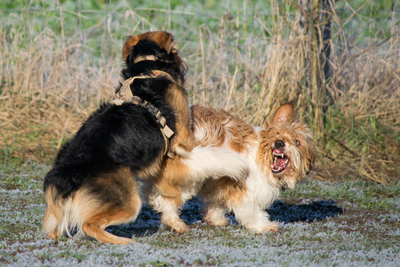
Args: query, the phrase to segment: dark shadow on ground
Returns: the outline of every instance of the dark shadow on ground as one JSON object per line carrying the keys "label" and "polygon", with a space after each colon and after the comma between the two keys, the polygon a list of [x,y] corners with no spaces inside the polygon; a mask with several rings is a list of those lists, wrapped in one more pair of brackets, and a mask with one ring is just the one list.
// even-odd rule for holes
{"label": "dark shadow on ground", "polygon": [[[111,226],[106,228],[107,231],[114,234],[119,236],[130,237],[134,236],[135,237],[146,236],[151,235],[155,233],[159,230],[161,223],[160,215],[157,212],[145,205],[141,209],[137,219],[132,223],[124,225]],[[181,212],[180,217],[189,225],[202,220],[203,216],[201,211],[203,205],[200,200],[196,198],[192,198],[185,204]]]}
{"label": "dark shadow on ground", "polygon": [[[288,204],[280,200],[276,200],[267,211],[270,215],[270,219],[273,221],[278,221],[286,223],[301,222],[310,222],[322,220],[338,216],[344,212],[333,200],[323,200],[315,201],[310,204]],[[158,231],[161,224],[160,215],[152,209],[146,206],[143,206],[139,215],[135,222],[126,225],[110,226],[106,230],[118,236],[131,237],[136,237],[152,235]],[[192,198],[191,200],[187,201],[182,210],[180,217],[189,225],[202,220],[203,216],[202,209],[203,205],[200,200],[196,198]],[[232,213],[227,216],[231,219],[232,224],[238,224]]]}
{"label": "dark shadow on ground", "polygon": [[343,213],[343,209],[336,205],[335,201],[329,200],[323,200],[315,201],[310,204],[288,204],[280,200],[278,200],[273,203],[273,205],[267,210],[270,215],[270,219],[273,221],[278,221],[286,223],[301,222],[310,222],[323,220],[334,217],[338,216]]}
{"label": "dark shadow on ground", "polygon": [[158,231],[161,224],[160,216],[157,212],[150,208],[146,206],[142,206],[142,208],[137,218],[134,222],[127,224],[112,226],[106,228],[106,232],[107,231],[118,236],[129,237],[138,237],[152,235]]}

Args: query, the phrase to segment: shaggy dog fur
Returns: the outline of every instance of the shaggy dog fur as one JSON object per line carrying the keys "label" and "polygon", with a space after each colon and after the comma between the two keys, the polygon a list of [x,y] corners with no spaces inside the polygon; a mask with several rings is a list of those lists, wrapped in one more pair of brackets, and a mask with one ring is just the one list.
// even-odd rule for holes
{"label": "shaggy dog fur", "polygon": [[[144,193],[148,205],[152,207],[161,213],[161,222],[168,226],[174,231],[181,233],[187,232],[189,228],[179,217],[179,209],[191,194],[181,190],[184,188],[191,188],[196,184],[200,184],[208,178],[217,179],[227,176],[234,181],[238,181],[245,178],[248,172],[248,168],[247,163],[241,155],[231,150],[212,146],[196,146],[191,150],[173,148],[174,154],[169,153],[163,160],[161,164],[161,170],[158,174],[143,181],[144,187]],[[132,37],[126,41],[123,50],[123,57],[129,69],[135,63],[132,59],[135,55],[131,47],[135,42],[136,37]],[[132,94],[136,94],[137,87],[131,87]],[[151,62],[154,58],[148,57],[145,59]],[[192,137],[185,134],[184,138]],[[121,100],[121,95],[116,97]],[[179,144],[184,143],[182,139]]]}
{"label": "shaggy dog fur", "polygon": [[[130,242],[131,239],[115,236],[103,230],[108,226],[127,222],[135,219],[141,207],[141,202],[132,175],[144,179],[157,176],[161,170],[163,158],[169,142],[164,136],[154,115],[148,107],[127,101],[118,104],[112,103],[104,104],[90,116],[73,138],[59,151],[53,167],[44,179],[44,189],[46,204],[43,231],[53,239],[65,232],[69,233],[69,228],[77,228],[79,233],[84,233],[102,242],[121,244]],[[193,134],[190,128],[190,114],[187,94],[182,85],[186,68],[179,57],[171,35],[165,32],[152,32],[135,36],[130,39],[130,53],[127,59],[128,67],[121,72],[125,79],[140,76],[129,84],[130,88],[135,88],[134,95],[147,102],[157,109],[165,119],[168,127],[174,132],[169,149],[173,154],[193,149]],[[153,71],[161,71],[165,75],[155,75]],[[145,57],[153,57],[157,60],[148,61]],[[144,74],[152,77],[142,78]]]}
{"label": "shaggy dog fur", "polygon": [[[266,123],[263,128],[251,126],[224,111],[218,111],[213,109],[196,106],[192,107],[194,120],[194,133],[196,139],[199,143],[198,147],[206,147],[213,146],[222,150],[227,149],[241,155],[247,162],[249,169],[249,175],[244,179],[234,179],[228,176],[217,179],[210,179],[182,186],[181,192],[182,203],[194,195],[199,195],[206,204],[206,211],[204,219],[209,225],[226,226],[229,221],[225,216],[226,212],[234,212],[237,221],[247,228],[258,232],[279,231],[279,224],[269,221],[269,216],[265,209],[269,207],[278,197],[281,189],[285,187],[293,188],[298,181],[309,173],[314,162],[315,145],[311,132],[305,124],[293,121],[294,113],[293,105],[288,103],[281,106],[276,112],[270,123]],[[174,208],[169,207],[169,214],[171,218]],[[226,164],[224,161],[220,161],[220,165]]]}
{"label": "shaggy dog fur", "polygon": [[[238,153],[210,146],[195,146],[187,94],[183,87],[184,77],[187,68],[178,55],[178,51],[171,35],[163,31],[140,34],[129,38],[124,45],[123,54],[127,67],[121,72],[125,82],[117,91],[116,98],[113,102],[103,105],[89,117],[71,141],[59,151],[53,167],[46,176],[44,182],[44,190],[46,202],[43,230],[48,236],[54,239],[64,233],[69,234],[69,229],[76,228],[79,234],[85,234],[102,242],[121,244],[131,243],[132,239],[116,236],[104,230],[107,226],[129,222],[136,218],[141,208],[141,202],[133,176],[144,181],[149,202],[158,208],[159,199],[164,200],[162,221],[174,230],[181,232],[185,231],[187,226],[181,221],[175,221],[178,210],[173,209],[172,218],[168,209],[180,205],[181,186],[194,182],[199,183],[210,177],[218,178],[227,175],[237,180],[247,175],[248,165]],[[173,134],[171,138],[163,131],[164,127],[160,121],[164,121]]]}
{"label": "shaggy dog fur", "polygon": [[311,132],[305,124],[293,121],[294,109],[292,104],[288,103],[279,107],[270,123],[266,123],[263,128],[255,128],[237,119],[225,112],[198,107],[193,108],[195,124],[195,137],[200,140],[202,145],[208,145],[212,144],[230,149],[239,153],[247,159],[250,169],[250,175],[244,180],[237,182],[227,178],[214,181],[210,179],[203,184],[199,194],[206,203],[206,213],[204,219],[208,224],[223,226],[229,224],[225,215],[225,211],[233,211],[238,222],[247,228],[258,232],[279,231],[279,224],[269,221],[269,216],[265,210],[278,198],[281,189],[285,187],[294,188],[297,181],[306,176],[310,171],[314,162],[315,146]]}

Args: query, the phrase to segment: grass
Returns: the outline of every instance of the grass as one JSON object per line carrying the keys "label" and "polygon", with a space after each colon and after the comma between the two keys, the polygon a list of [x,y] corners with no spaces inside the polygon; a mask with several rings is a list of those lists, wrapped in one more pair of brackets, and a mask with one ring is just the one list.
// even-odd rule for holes
{"label": "grass", "polygon": [[[318,147],[315,178],[322,180],[361,179],[384,183],[397,183],[400,171],[400,128],[399,47],[398,22],[380,1],[371,1],[364,5],[361,1],[350,2],[346,5],[338,4],[332,17],[332,35],[331,78],[325,82],[332,102],[327,108],[323,129],[314,119],[316,103],[313,103],[309,80],[308,54],[311,44],[300,24],[301,14],[296,6],[284,1],[258,2],[239,1],[226,3],[186,1],[183,5],[174,1],[130,6],[128,2],[65,1],[62,5],[32,0],[28,6],[23,0],[5,4],[0,29],[2,55],[0,59],[2,74],[0,90],[1,163],[19,165],[30,159],[49,164],[62,144],[73,135],[88,116],[102,102],[111,99],[123,64],[120,53],[125,37],[131,34],[158,29],[166,29],[174,33],[184,59],[190,68],[186,85],[193,103],[223,108],[255,125],[261,125],[281,103],[289,101],[295,104],[299,118],[307,122],[314,132]],[[356,24],[369,34],[352,30]],[[369,12],[375,6],[381,8],[382,12]],[[375,29],[375,35],[371,35],[370,29]],[[202,14],[196,10],[206,10]]]}
{"label": "grass", "polygon": [[[77,265],[83,266],[128,265],[148,266],[205,265],[235,265],[252,266],[256,265],[285,266],[313,265],[346,266],[351,262],[351,266],[395,266],[400,261],[399,230],[400,213],[399,186],[385,186],[370,182],[327,182],[305,181],[294,190],[285,191],[279,200],[270,207],[269,212],[272,220],[281,222],[282,230],[278,233],[256,234],[241,227],[230,214],[231,224],[227,227],[211,227],[202,222],[201,203],[197,200],[191,200],[185,206],[181,216],[189,223],[191,230],[187,234],[179,235],[171,232],[161,224],[159,215],[147,207],[143,207],[138,219],[132,224],[109,227],[110,232],[133,238],[137,242],[127,246],[102,244],[86,238],[63,238],[53,241],[42,235],[40,230],[44,208],[44,200],[41,188],[43,177],[47,170],[46,165],[31,162],[23,165],[14,174],[14,180],[5,179],[9,174],[0,170],[0,209],[2,213],[0,220],[0,264],[6,266],[17,266]],[[30,186],[18,184],[18,178],[29,180]],[[389,202],[391,205],[375,205]]]}
{"label": "grass", "polygon": [[[1,53],[0,58],[0,212],[0,266],[107,265],[170,266],[183,265],[243,265],[302,266],[306,265],[355,266],[397,266],[399,261],[400,181],[400,96],[399,33],[398,8],[392,11],[389,1],[364,1],[356,0],[336,3],[332,21],[332,38],[331,77],[324,82],[332,101],[325,112],[323,132],[315,122],[315,108],[309,83],[309,65],[310,37],[300,25],[302,14],[290,1],[175,1],[137,2],[135,6],[125,1],[70,1],[54,2],[17,0],[3,3],[0,30]],[[297,186],[295,190],[285,191],[269,210],[272,220],[282,222],[282,232],[257,235],[240,227],[230,214],[231,223],[227,228],[211,227],[202,222],[201,203],[193,199],[186,204],[181,215],[190,225],[191,231],[183,236],[172,233],[160,224],[159,216],[145,205],[135,223],[108,228],[111,233],[132,238],[137,242],[129,246],[104,245],[85,238],[61,238],[54,242],[40,234],[44,205],[42,189],[43,178],[60,146],[75,133],[82,123],[102,102],[111,99],[122,67],[121,49],[126,36],[155,29],[165,29],[174,33],[184,60],[190,68],[186,84],[192,103],[225,109],[255,125],[261,125],[281,103],[289,101],[295,104],[298,117],[308,123],[313,131],[318,145],[315,169],[310,178]]]}
{"label": "grass", "polygon": [[356,204],[356,208],[363,208],[367,209],[372,208],[378,210],[394,210],[398,208],[398,205],[396,197],[400,195],[400,183],[392,186],[381,185],[377,185],[373,183],[364,181],[352,182],[344,182],[337,184],[334,186],[329,186],[313,181],[312,181],[296,186],[296,189],[283,194],[284,197],[303,198],[316,198],[333,199],[336,201],[351,201],[352,206]]}

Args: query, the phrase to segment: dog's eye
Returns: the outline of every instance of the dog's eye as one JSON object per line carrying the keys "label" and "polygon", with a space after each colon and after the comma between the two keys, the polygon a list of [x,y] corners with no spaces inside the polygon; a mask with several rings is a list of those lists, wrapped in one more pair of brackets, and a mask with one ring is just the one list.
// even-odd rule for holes
{"label": "dog's eye", "polygon": [[300,144],[300,141],[296,139],[295,141],[297,146],[301,145]]}

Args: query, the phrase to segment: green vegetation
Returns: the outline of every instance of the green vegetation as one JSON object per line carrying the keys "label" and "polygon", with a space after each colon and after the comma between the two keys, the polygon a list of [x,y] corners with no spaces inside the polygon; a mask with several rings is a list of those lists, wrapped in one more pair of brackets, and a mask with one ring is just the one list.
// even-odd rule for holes
{"label": "green vegetation", "polygon": [[[315,48],[311,31],[304,28],[311,23],[309,11],[302,13],[297,1],[218,1],[214,0],[162,1],[63,0],[59,1],[16,0],[2,2],[0,21],[0,213],[0,265],[36,266],[111,265],[166,266],[189,265],[297,266],[320,265],[395,266],[400,261],[399,232],[400,210],[400,65],[399,4],[394,0],[364,0],[337,1],[330,15],[332,32],[329,76],[322,71],[323,56],[319,62],[318,77],[313,76],[311,51]],[[150,30],[167,30],[172,32],[181,50],[181,56],[190,68],[186,84],[192,103],[222,108],[255,125],[261,125],[281,103],[289,101],[294,104],[299,118],[310,125],[318,144],[315,168],[309,179],[301,183],[293,190],[285,191],[269,210],[271,219],[282,223],[282,232],[257,234],[240,227],[233,218],[229,227],[211,227],[202,222],[201,205],[195,200],[186,205],[181,216],[187,220],[193,217],[199,220],[190,222],[191,231],[182,235],[174,234],[160,224],[159,215],[145,206],[134,223],[108,228],[111,233],[132,238],[137,242],[127,247],[101,244],[86,238],[63,238],[53,241],[41,234],[41,228],[45,204],[42,189],[43,179],[57,151],[79,128],[81,124],[99,104],[112,98],[122,66],[121,49],[127,36]],[[319,99],[313,87],[315,77],[323,94]],[[321,12],[316,15],[319,29],[326,25]],[[316,53],[323,54],[322,36]]]}
{"label": "green vegetation", "polygon": [[291,190],[283,193],[282,197],[286,197],[298,199],[311,198],[331,199],[336,201],[345,202],[349,202],[345,207],[355,207],[363,209],[370,209],[392,211],[398,210],[398,205],[396,197],[400,196],[400,183],[391,186],[381,185],[377,185],[376,183],[365,181],[360,181],[351,183],[347,182],[338,183],[335,185],[329,185],[310,181],[296,186],[296,190]]}
{"label": "green vegetation", "polygon": [[[128,265],[150,266],[203,265],[246,265],[251,266],[264,264],[275,266],[321,265],[342,266],[350,261],[355,265],[374,265],[387,266],[399,261],[400,249],[398,242],[400,235],[398,226],[400,218],[400,185],[385,186],[366,181],[333,183],[309,181],[302,183],[294,190],[285,191],[280,201],[276,202],[269,210],[272,219],[282,221],[282,230],[278,233],[256,234],[241,227],[232,221],[229,227],[211,227],[199,221],[190,224],[191,231],[182,235],[171,232],[160,224],[159,215],[147,208],[143,209],[136,222],[123,226],[110,227],[109,230],[133,238],[137,243],[125,246],[102,244],[86,238],[60,238],[55,242],[40,233],[44,207],[44,200],[41,186],[47,167],[34,161],[22,165],[14,174],[14,179],[9,181],[7,172],[0,171],[0,204],[2,215],[0,219],[0,265],[32,266],[77,265],[83,266]],[[201,207],[188,203],[181,215],[186,220],[185,212],[196,213],[201,218]],[[29,181],[30,187],[19,183],[20,178]],[[149,231],[155,222],[159,222],[155,231]]]}
{"label": "green vegetation", "polygon": [[[346,180],[361,179],[384,183],[399,183],[400,141],[399,33],[398,4],[394,1],[366,1],[357,0],[335,3],[332,11],[316,13],[316,27],[322,30],[327,21],[322,14],[330,14],[331,41],[325,40],[331,47],[329,58],[330,73],[316,72],[312,64],[317,64],[321,69],[324,58],[312,61],[316,54],[310,53],[315,45],[309,11],[302,13],[297,3],[289,1],[159,1],[70,1],[16,1],[3,2],[0,31],[1,45],[0,125],[3,129],[0,136],[1,166],[18,166],[30,159],[50,164],[59,147],[78,129],[82,122],[102,102],[111,99],[122,67],[121,48],[126,36],[151,30],[168,30],[174,34],[183,58],[190,68],[186,85],[194,104],[209,104],[216,108],[223,108],[256,125],[260,125],[281,103],[289,101],[295,104],[299,117],[308,123],[313,130],[318,146],[315,178],[326,180]],[[319,53],[325,54],[321,39],[317,44]]]}

